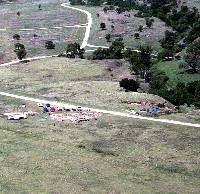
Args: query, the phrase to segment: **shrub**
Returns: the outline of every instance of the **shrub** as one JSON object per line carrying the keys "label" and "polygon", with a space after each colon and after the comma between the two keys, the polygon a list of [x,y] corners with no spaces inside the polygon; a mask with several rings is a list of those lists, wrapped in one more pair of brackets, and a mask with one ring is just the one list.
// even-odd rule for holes
{"label": "shrub", "polygon": [[15,52],[19,60],[22,60],[24,57],[25,59],[26,53],[27,55],[25,47],[23,44],[19,43],[17,43],[16,45],[15,43],[15,48],[14,52]]}
{"label": "shrub", "polygon": [[55,49],[55,44],[51,41],[46,41],[45,44],[45,48],[48,49]]}
{"label": "shrub", "polygon": [[139,87],[139,84],[136,80],[125,78],[123,79],[119,82],[120,86],[121,87],[128,91],[138,92],[137,91]]}
{"label": "shrub", "polygon": [[102,22],[100,25],[100,28],[103,30],[107,29],[106,28],[106,24]]}
{"label": "shrub", "polygon": [[140,34],[139,33],[135,33],[134,35],[135,39],[139,39],[140,38]]}
{"label": "shrub", "polygon": [[13,39],[18,40],[20,40],[20,35],[18,34],[14,34],[13,37]]}

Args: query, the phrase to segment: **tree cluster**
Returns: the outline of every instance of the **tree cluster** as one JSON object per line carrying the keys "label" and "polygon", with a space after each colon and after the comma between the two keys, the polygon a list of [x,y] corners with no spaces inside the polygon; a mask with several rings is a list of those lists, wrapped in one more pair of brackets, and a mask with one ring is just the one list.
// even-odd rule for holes
{"label": "tree cluster", "polygon": [[175,105],[178,106],[185,104],[189,105],[193,105],[199,108],[200,108],[200,81],[196,81],[186,84],[179,82],[175,87],[171,88],[168,85],[168,81],[169,79],[164,72],[160,71],[154,69],[152,79],[150,82],[150,92],[158,95],[161,96]]}
{"label": "tree cluster", "polygon": [[93,57],[94,61],[96,59],[102,60],[103,59],[121,59],[123,58],[124,46],[123,40],[122,38],[118,38],[114,40],[111,45],[108,49],[106,48],[99,48],[93,52]]}
{"label": "tree cluster", "polygon": [[129,68],[131,72],[133,72],[137,74],[141,74],[140,73],[150,69],[150,68],[152,65],[152,51],[151,47],[148,46],[144,47],[140,46],[139,51],[140,52],[132,51],[129,49],[127,49],[124,55],[124,58],[128,60],[130,64]]}

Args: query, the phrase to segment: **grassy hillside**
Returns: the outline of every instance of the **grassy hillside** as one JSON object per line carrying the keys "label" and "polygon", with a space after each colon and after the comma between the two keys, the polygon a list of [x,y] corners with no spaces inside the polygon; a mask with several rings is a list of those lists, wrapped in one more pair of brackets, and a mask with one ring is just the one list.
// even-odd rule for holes
{"label": "grassy hillside", "polygon": [[170,79],[169,82],[170,85],[175,85],[179,82],[182,82],[187,83],[195,81],[200,80],[200,75],[199,73],[195,74],[191,74],[186,72],[184,68],[181,67],[183,63],[185,62],[181,60],[179,61],[172,61],[160,62],[154,67],[157,68],[160,70],[164,71],[169,78]]}
{"label": "grassy hillside", "polygon": [[[165,31],[171,29],[165,25],[162,21],[156,18],[154,18],[154,23],[152,27],[153,28],[147,28],[145,22],[145,18],[141,18],[133,16],[138,12],[135,10],[130,11],[132,12],[126,12],[119,14],[114,11],[109,11],[106,13],[103,12],[103,7],[89,7],[83,6],[82,9],[85,9],[92,13],[93,21],[89,43],[95,45],[109,46],[111,44],[107,42],[105,38],[106,34],[112,34],[110,35],[114,37],[110,40],[114,40],[116,36],[117,37],[123,37],[125,44],[126,47],[134,48],[138,48],[141,44],[144,45],[151,45],[154,50],[159,51],[161,47],[158,41],[164,36]],[[138,33],[138,27],[141,25],[145,26],[144,27],[144,31],[140,33],[140,39],[135,39],[134,36],[135,33]],[[100,24],[101,22],[105,22],[106,26],[106,30],[101,30],[100,28]],[[115,25],[115,30],[111,30],[111,25]],[[99,13],[100,17],[97,17],[96,13]],[[130,17],[125,16],[125,15],[129,15],[130,13]]]}
{"label": "grassy hillside", "polygon": [[119,75],[115,72],[122,67],[117,67],[110,69],[104,64],[97,64],[96,62],[85,60],[61,58],[52,58],[50,59],[46,59],[8,67],[1,68],[0,75],[1,87],[0,85],[1,90],[14,93],[39,97],[68,102],[89,106],[117,110],[125,110],[131,106],[121,102],[125,100],[131,100],[144,98],[157,100],[159,102],[164,99],[148,94],[129,92],[124,92],[119,86]]}
{"label": "grassy hillside", "polygon": [[[168,125],[118,117],[104,115],[96,121],[77,124],[62,122],[55,122],[48,120],[44,122],[40,121],[40,116],[31,118],[17,122],[9,122],[0,117],[0,159],[1,163],[0,168],[0,192],[5,193],[47,193],[86,193],[84,194],[101,193],[139,193],[149,194],[154,193],[178,193],[187,194],[191,192],[195,193],[199,193],[199,180],[200,176],[198,163],[199,159],[200,133],[199,129]],[[18,105],[15,100],[0,98],[0,104],[9,104],[14,107]]]}

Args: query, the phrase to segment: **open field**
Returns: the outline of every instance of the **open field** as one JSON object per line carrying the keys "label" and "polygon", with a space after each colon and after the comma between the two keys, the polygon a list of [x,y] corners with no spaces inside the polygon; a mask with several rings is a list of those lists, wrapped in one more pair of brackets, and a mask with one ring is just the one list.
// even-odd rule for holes
{"label": "open field", "polygon": [[[120,14],[118,14],[114,11],[109,11],[106,13],[102,12],[103,7],[85,7],[85,6],[80,8],[85,9],[92,13],[93,21],[89,43],[95,45],[109,46],[110,44],[111,43],[107,43],[105,38],[106,34],[110,34],[114,37],[116,37],[123,36],[126,47],[134,48],[138,48],[140,44],[146,44],[151,45],[157,52],[161,48],[159,43],[158,41],[164,36],[164,32],[169,28],[165,26],[164,22],[163,22],[156,18],[154,18],[155,21],[153,27],[149,29],[145,27],[145,19],[144,18],[140,18],[133,16],[138,12],[136,11],[127,12]],[[144,26],[144,30],[140,34],[140,39],[136,40],[134,37],[134,33],[138,32],[138,28],[141,24],[142,25]],[[100,23],[105,21],[107,29],[105,30],[100,30]],[[112,31],[111,26],[111,25],[115,25],[115,30]],[[100,15],[98,18],[96,15],[98,12]],[[127,15],[130,14],[130,17],[126,17],[125,15]]]}
{"label": "open field", "polygon": [[[16,57],[13,51],[14,45],[17,41],[13,40],[13,35],[18,33],[21,37],[21,40],[17,42],[19,42],[25,45],[27,52],[27,57],[30,57],[38,55],[49,55],[58,54],[64,51],[68,43],[75,42],[81,43],[85,32],[85,28],[71,27],[73,28],[65,27],[66,26],[71,26],[79,24],[83,24],[87,23],[87,18],[83,13],[65,8],[61,7],[61,3],[54,0],[50,1],[18,1],[15,3],[9,4],[7,3],[1,4],[0,17],[2,18],[0,22],[0,29],[6,28],[6,31],[0,31],[1,44],[0,51],[1,56],[0,61],[1,63],[5,62],[10,61]],[[56,45],[55,50],[48,50],[44,48],[46,40],[52,40]],[[42,10],[38,10],[38,4],[42,4]],[[17,17],[17,11],[20,11],[21,15]],[[60,29],[53,29],[53,27],[63,27]],[[45,29],[39,29],[41,28],[47,28]],[[35,34],[38,37],[34,37]],[[27,29],[29,30],[22,30]]]}
{"label": "open field", "polygon": [[132,100],[140,98],[154,99],[154,100],[162,103],[164,99],[148,94],[130,92],[124,92],[119,86],[119,76],[117,72],[122,67],[113,67],[110,71],[106,65],[101,63],[99,64],[87,60],[83,60],[62,58],[51,58],[12,66],[10,67],[2,67],[0,73],[0,78],[1,84],[0,89],[7,92],[19,94],[27,96],[32,96],[62,101],[88,106],[100,108],[104,108],[114,110],[125,110],[131,106],[121,102],[125,100]]}
{"label": "open field", "polygon": [[[199,162],[200,133],[198,128],[190,128],[171,125],[163,125],[142,121],[138,122],[137,120],[104,115],[96,121],[77,124],[62,122],[48,121],[41,121],[38,116],[15,122],[8,122],[4,118],[0,118],[0,159],[1,163],[0,170],[0,192],[7,193],[32,193],[109,193],[142,193],[146,194],[155,193],[179,193],[183,194],[194,193],[199,193]],[[9,104],[10,108],[18,107],[20,103],[13,99],[5,98],[1,98],[0,105],[5,104]],[[27,107],[34,107],[30,103]]]}
{"label": "open field", "polygon": [[170,85],[175,85],[179,82],[189,83],[190,82],[200,80],[200,74],[192,74],[185,72],[185,70],[184,68],[180,68],[181,64],[182,64],[185,62],[181,60],[179,61],[175,61],[159,62],[156,67],[157,68],[165,72],[166,74],[169,78],[170,79],[169,82]]}

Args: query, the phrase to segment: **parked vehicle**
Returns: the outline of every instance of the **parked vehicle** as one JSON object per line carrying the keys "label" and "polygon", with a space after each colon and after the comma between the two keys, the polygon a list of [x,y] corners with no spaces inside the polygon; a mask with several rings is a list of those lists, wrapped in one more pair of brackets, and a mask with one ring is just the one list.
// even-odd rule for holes
{"label": "parked vehicle", "polygon": [[43,107],[43,104],[41,103],[37,103],[38,107]]}
{"label": "parked vehicle", "polygon": [[8,114],[8,115],[7,119],[10,120],[14,120],[27,119],[27,114],[25,113],[12,113]]}

